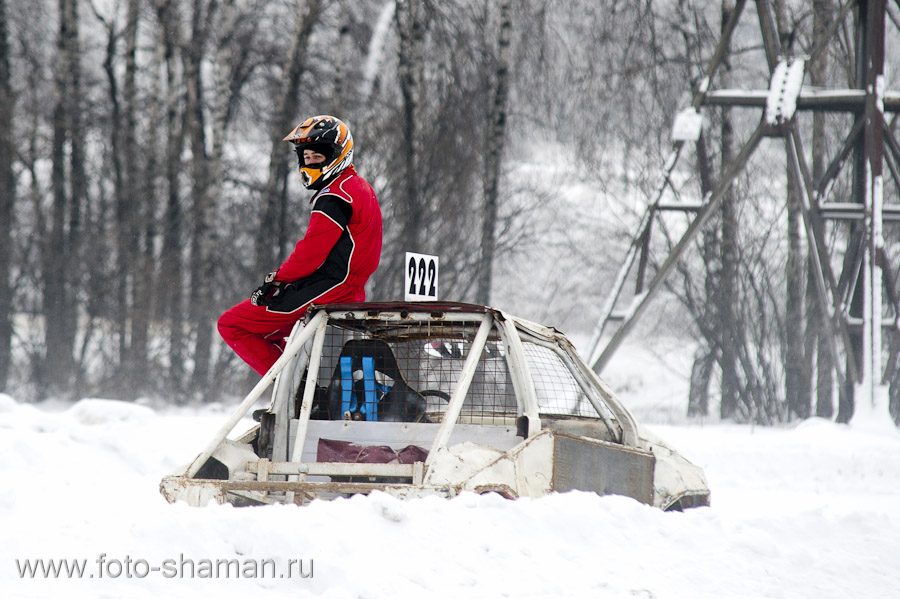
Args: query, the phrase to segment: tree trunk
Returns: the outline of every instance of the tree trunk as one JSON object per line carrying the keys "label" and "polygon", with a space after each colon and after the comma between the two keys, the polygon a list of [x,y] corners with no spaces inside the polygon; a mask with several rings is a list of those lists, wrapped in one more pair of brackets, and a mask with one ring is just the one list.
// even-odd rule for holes
{"label": "tree trunk", "polygon": [[[404,166],[404,176],[395,201],[397,206],[397,217],[402,223],[396,251],[401,260],[406,251],[425,252],[423,231],[427,206],[420,190],[418,162],[419,156],[417,139],[420,133],[419,127],[424,69],[424,42],[426,27],[423,3],[416,0],[397,0],[394,16],[400,41],[398,70],[400,90],[402,99],[402,123],[400,128],[403,132],[401,150],[402,154],[401,161]],[[401,269],[391,269],[399,273]]]}
{"label": "tree trunk", "polygon": [[[81,212],[86,190],[81,122],[80,67],[78,41],[78,19],[77,0],[60,0],[60,28],[56,80],[56,102],[53,112],[52,172],[51,179],[53,203],[49,234],[43,248],[43,310],[46,326],[45,337],[46,351],[43,378],[53,392],[72,394],[75,377],[74,345],[76,336],[77,312],[76,308],[80,245]],[[68,160],[66,154],[67,143],[69,147]]]}
{"label": "tree trunk", "polygon": [[[689,299],[688,306],[700,331],[701,336],[706,339],[706,345],[699,348],[695,353],[691,372],[687,416],[707,416],[709,412],[709,387],[717,357],[721,344],[721,334],[716,334],[715,315],[717,307],[714,301],[716,290],[716,282],[711,271],[712,265],[718,263],[718,235],[712,226],[707,226],[701,234],[700,250],[703,261],[706,265],[705,282],[705,301],[697,302]],[[707,147],[705,135],[701,132],[696,145],[696,154],[700,183],[701,197],[705,197],[714,187],[712,175],[713,169]],[[691,287],[687,274],[685,280],[685,296],[691,298]]]}
{"label": "tree trunk", "polygon": [[66,188],[65,146],[67,139],[65,105],[68,90],[67,69],[67,40],[70,25],[66,17],[68,0],[60,0],[60,31],[58,40],[55,78],[56,96],[52,119],[51,180],[52,207],[45,241],[42,245],[43,310],[46,326],[45,338],[46,348],[45,360],[37,381],[40,388],[54,384],[55,380],[51,381],[51,370],[60,378],[61,372],[71,372],[71,343],[66,332],[66,324],[62,307],[67,303],[68,284],[66,278],[65,220],[68,200]]}
{"label": "tree trunk", "polygon": [[[123,137],[125,178],[123,192],[130,206],[126,213],[126,236],[129,241],[122,248],[129,271],[128,276],[131,281],[130,293],[125,302],[130,308],[126,327],[130,326],[124,359],[132,396],[136,398],[147,389],[149,326],[151,315],[152,278],[153,270],[152,245],[142,232],[152,223],[154,196],[152,180],[146,185],[141,185],[139,180],[141,176],[138,147],[136,139],[138,102],[136,81],[137,67],[137,37],[140,0],[128,0],[125,35],[126,47],[125,51]],[[151,133],[141,146],[141,156],[154,157],[156,150],[155,145],[151,144],[156,127],[151,125]]]}
{"label": "tree trunk", "polygon": [[205,398],[208,391],[213,327],[214,319],[213,313],[212,282],[215,275],[215,263],[211,261],[214,234],[211,221],[215,208],[215,198],[210,180],[209,159],[206,149],[205,122],[203,107],[203,84],[201,67],[209,31],[207,24],[214,20],[217,5],[213,1],[205,11],[203,0],[194,0],[193,5],[191,41],[182,52],[186,91],[185,122],[190,137],[192,186],[192,219],[190,277],[191,300],[189,304],[190,324],[196,330],[193,360],[194,364],[191,386],[193,392]]}
{"label": "tree trunk", "polygon": [[180,21],[175,0],[168,0],[156,5],[160,22],[166,74],[166,129],[167,137],[165,159],[166,198],[160,280],[163,291],[161,295],[169,328],[169,386],[171,391],[177,393],[183,391],[184,375],[184,339],[183,322],[184,282],[182,244],[182,208],[179,193],[179,175],[181,168],[181,154],[184,133],[183,120],[179,113],[178,82],[176,76],[176,51],[180,44]]}
{"label": "tree trunk", "polygon": [[113,174],[113,201],[115,214],[114,225],[116,243],[115,247],[116,265],[111,278],[105,285],[114,299],[113,318],[118,339],[120,366],[127,368],[129,362],[128,349],[129,287],[129,278],[132,272],[131,257],[133,240],[130,229],[132,202],[125,189],[125,182],[123,140],[125,135],[122,111],[119,96],[119,80],[115,64],[116,48],[119,35],[115,27],[115,22],[109,22],[96,12],[98,18],[106,28],[107,39],[103,68],[109,85],[108,94],[110,105],[110,157]]}
{"label": "tree trunk", "polygon": [[[720,363],[722,371],[722,401],[723,411],[733,416],[741,397],[741,382],[738,372],[738,356],[740,340],[743,336],[740,329],[744,325],[738,314],[738,294],[737,281],[739,265],[738,242],[738,226],[735,193],[729,189],[723,198],[721,205],[722,229],[721,252],[722,250],[720,283],[717,298],[720,323],[721,345]],[[723,120],[723,164],[730,164],[733,156],[733,133],[730,110],[727,110]]]}
{"label": "tree trunk", "polygon": [[[734,186],[732,184],[725,193],[721,202],[722,233],[721,250],[721,274],[717,293],[715,297],[721,337],[721,351],[719,359],[722,373],[722,381],[720,413],[722,418],[731,418],[735,416],[740,399],[740,380],[738,374],[738,345],[743,337],[738,330],[742,325],[736,314],[738,298],[737,289],[738,251],[737,238],[738,228],[735,204]],[[735,144],[731,110],[726,108],[722,111],[720,175],[724,173],[735,157]],[[735,8],[733,0],[722,0],[722,28],[726,24]],[[731,67],[726,53],[721,71],[723,87],[729,84]]]}
{"label": "tree trunk", "polygon": [[511,0],[501,0],[499,6],[500,18],[492,103],[489,108],[489,121],[485,143],[484,191],[481,244],[481,258],[479,266],[476,299],[480,303],[489,305],[492,285],[492,273],[496,249],[496,237],[499,197],[499,182],[502,164],[502,155],[505,144],[509,89],[510,43],[511,29]]}
{"label": "tree trunk", "polygon": [[716,359],[715,353],[704,348],[696,353],[690,374],[689,397],[687,415],[691,417],[707,416],[709,412],[709,388]]}
{"label": "tree trunk", "polygon": [[[78,0],[70,0],[70,11],[68,17],[72,23],[72,31],[70,48],[72,56],[69,94],[67,100],[68,119],[71,129],[69,166],[71,182],[71,212],[69,216],[69,254],[68,258],[72,275],[70,303],[66,308],[68,321],[71,327],[71,337],[74,344],[78,329],[78,309],[80,292],[83,288],[84,243],[82,239],[85,217],[88,211],[88,184],[86,168],[84,111],[81,78],[78,5]],[[74,365],[76,381],[81,381],[84,353],[81,351],[79,364]],[[82,348],[87,347],[87,337],[81,343]],[[78,394],[81,390],[77,388],[73,390]]]}
{"label": "tree trunk", "polygon": [[355,41],[351,33],[351,20],[356,2],[352,3],[348,0],[338,0],[339,14],[337,53],[337,59],[335,65],[335,92],[331,102],[330,112],[343,120],[348,107],[348,99],[354,94],[349,66],[354,63],[352,57]]}
{"label": "tree trunk", "polygon": [[8,37],[7,14],[7,0],[0,0],[0,390],[5,389],[9,374],[12,360],[11,352],[13,303],[13,289],[11,285],[11,265],[13,257],[12,237],[16,184],[12,166],[15,153],[12,139],[14,99],[12,93],[10,79],[10,49]]}
{"label": "tree trunk", "polygon": [[[240,16],[234,5],[234,0],[225,0],[220,9],[220,17],[216,37],[216,51],[214,61],[214,92],[210,107],[212,120],[212,149],[207,163],[209,180],[207,191],[211,198],[210,205],[214,206],[215,201],[220,195],[224,173],[223,151],[233,106],[237,99],[241,86],[242,60],[234,62],[229,41],[233,38]],[[215,367],[210,366],[212,371],[210,383],[205,394],[208,400],[217,396],[221,391],[218,373],[221,364],[217,363]],[[211,306],[218,306],[218,294],[212,293],[210,300]],[[217,244],[216,228],[212,227],[210,243]],[[214,277],[207,275],[210,281],[215,281]],[[217,265],[211,263],[211,269]],[[213,207],[212,214],[216,213]]]}
{"label": "tree trunk", "polygon": [[272,122],[269,171],[263,194],[263,206],[259,232],[256,238],[256,268],[260,283],[266,272],[273,270],[284,259],[287,248],[289,229],[285,220],[287,197],[287,178],[290,171],[290,161],[294,159],[283,139],[297,123],[299,108],[299,89],[302,76],[305,71],[305,62],[312,30],[319,17],[322,7],[321,0],[298,0],[295,36],[285,71],[280,103],[273,115]]}

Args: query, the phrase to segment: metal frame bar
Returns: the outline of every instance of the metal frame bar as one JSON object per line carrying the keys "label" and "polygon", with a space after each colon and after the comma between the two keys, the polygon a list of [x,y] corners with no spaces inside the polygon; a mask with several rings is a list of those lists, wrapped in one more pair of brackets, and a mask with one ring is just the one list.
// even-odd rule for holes
{"label": "metal frame bar", "polygon": [[260,380],[217,432],[205,448],[186,469],[183,476],[192,478],[224,441],[227,436],[252,407],[287,364],[301,349],[306,342],[326,319],[325,311],[320,311],[314,316],[300,333],[288,343],[283,353],[264,376]]}
{"label": "metal frame bar", "polygon": [[[866,97],[866,90],[856,90],[851,88],[836,90],[821,90],[810,88],[804,88],[796,100],[796,111],[849,112],[862,111],[865,105]],[[766,108],[769,90],[750,90],[723,89],[708,91],[703,105],[728,107]],[[894,113],[900,112],[900,93],[894,92],[887,92],[884,96],[884,111]]]}
{"label": "metal frame bar", "polygon": [[889,296],[889,299],[894,308],[894,317],[889,326],[891,330],[891,334],[888,353],[884,371],[886,375],[895,371],[900,354],[900,310],[896,278],[889,267],[886,263],[883,272],[885,279],[885,287]]}
{"label": "metal frame bar", "polygon": [[[272,449],[273,459],[288,458],[289,430],[290,416],[296,408],[294,398],[295,391],[300,382],[297,378],[297,373],[302,373],[309,361],[309,353],[305,351],[306,345],[304,344],[299,352],[285,367],[285,372],[292,374],[288,383],[282,375],[276,379],[273,394],[273,399],[270,411],[275,414],[275,427]],[[297,327],[302,326],[298,321],[291,336],[297,334]]]}
{"label": "metal frame bar", "polygon": [[[819,218],[827,220],[864,220],[864,208],[858,204],[842,202],[840,203],[830,203],[821,204],[818,210]],[[900,206],[885,206],[883,210],[883,221],[894,223],[900,222]]]}
{"label": "metal frame bar", "polygon": [[[392,312],[389,310],[379,310],[379,321],[391,322],[395,321],[399,323],[408,322],[419,322],[428,323],[433,321],[432,315],[434,312],[423,311],[406,312],[401,315],[401,310],[397,311],[394,319],[389,316]],[[364,310],[359,310],[355,311],[329,313],[329,319],[336,322],[348,320],[366,320],[368,311]],[[445,322],[473,322],[473,320],[471,312],[463,313],[459,313],[451,311],[443,311],[439,309],[435,311],[442,313],[441,320]]]}
{"label": "metal frame bar", "polygon": [[417,478],[416,471],[421,482],[423,469],[420,462],[410,464],[321,462],[301,463],[295,461],[287,462],[280,462],[265,460],[248,463],[248,472],[260,475],[259,481],[264,482],[268,475],[313,476],[367,476]]}
{"label": "metal frame bar", "polygon": [[[631,444],[635,443],[635,437],[633,428],[627,433],[617,414],[607,405],[603,401],[609,401],[609,390],[602,387],[601,395],[607,393],[602,401],[591,392],[597,388],[596,382],[598,378],[591,371],[582,369],[580,360],[575,360],[558,344],[538,338],[526,332],[528,342],[552,351],[560,358],[572,376],[585,391],[588,401],[597,413],[600,419],[605,424],[613,439],[623,439],[630,434]],[[633,427],[633,420],[625,424]]]}
{"label": "metal frame bar", "polygon": [[528,421],[527,437],[531,437],[541,431],[541,422],[539,414],[536,392],[522,343],[514,322],[506,318],[498,328],[501,339],[506,346],[506,358],[517,400],[521,411]]}
{"label": "metal frame bar", "polygon": [[[830,259],[825,250],[824,240],[819,239],[818,215],[816,213],[810,173],[803,154],[800,137],[796,127],[792,127],[791,133],[784,138],[790,165],[798,182],[804,186],[800,194],[800,204],[811,258],[816,266],[816,270],[814,278],[818,299],[827,331],[829,352],[831,353],[838,380],[842,389],[847,377],[840,365],[840,356],[837,344],[837,333],[839,333],[846,351],[850,352],[849,336],[845,322],[840,317],[839,307],[840,302],[833,273],[830,264]],[[856,371],[851,371],[851,377],[855,380],[857,376]]]}
{"label": "metal frame bar", "polygon": [[301,462],[302,452],[305,441],[312,409],[321,360],[322,349],[324,344],[328,319],[324,318],[316,328],[310,358],[298,422],[297,430],[295,434],[291,454],[291,462]]}
{"label": "metal frame bar", "polygon": [[478,331],[469,349],[469,353],[462,368],[437,434],[434,440],[425,465],[430,466],[439,449],[446,448],[455,425],[461,412],[464,401],[493,324],[494,319],[492,312],[488,312],[483,315]]}
{"label": "metal frame bar", "polygon": [[848,158],[864,128],[865,120],[861,114],[856,119],[852,127],[850,132],[844,141],[839,152],[829,164],[824,173],[816,189],[816,201],[819,205],[823,204],[825,199],[830,193],[834,181]]}
{"label": "metal frame bar", "polygon": [[868,91],[865,108],[866,122],[864,157],[866,167],[865,190],[862,199],[865,206],[867,239],[866,244],[864,282],[865,288],[864,303],[863,361],[862,386],[873,405],[876,397],[875,388],[885,382],[882,358],[882,342],[883,278],[880,252],[883,247],[883,189],[885,130],[883,107],[883,85],[886,5],[885,0],[867,0],[866,6],[865,65],[865,87]]}

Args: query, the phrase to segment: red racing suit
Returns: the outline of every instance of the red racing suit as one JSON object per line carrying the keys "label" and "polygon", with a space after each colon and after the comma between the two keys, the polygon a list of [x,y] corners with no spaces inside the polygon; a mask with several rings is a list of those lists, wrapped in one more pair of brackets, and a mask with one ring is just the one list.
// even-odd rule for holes
{"label": "red racing suit", "polygon": [[292,253],[276,271],[275,280],[282,284],[282,291],[269,306],[255,306],[247,299],[227,310],[218,320],[219,333],[229,346],[260,375],[264,375],[281,354],[284,342],[296,322],[302,318],[311,303],[321,304],[365,301],[364,285],[379,263],[382,244],[382,220],[380,207],[372,187],[350,165],[329,184],[315,194],[311,200],[313,207],[306,234],[296,245]]}

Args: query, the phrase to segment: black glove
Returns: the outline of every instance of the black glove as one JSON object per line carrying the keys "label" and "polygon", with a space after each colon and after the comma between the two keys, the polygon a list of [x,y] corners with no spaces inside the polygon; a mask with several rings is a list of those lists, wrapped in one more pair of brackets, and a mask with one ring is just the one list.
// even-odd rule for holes
{"label": "black glove", "polygon": [[251,303],[256,306],[267,306],[272,304],[281,293],[282,289],[282,282],[274,280],[277,271],[272,271],[266,275],[264,283],[253,292],[250,297]]}

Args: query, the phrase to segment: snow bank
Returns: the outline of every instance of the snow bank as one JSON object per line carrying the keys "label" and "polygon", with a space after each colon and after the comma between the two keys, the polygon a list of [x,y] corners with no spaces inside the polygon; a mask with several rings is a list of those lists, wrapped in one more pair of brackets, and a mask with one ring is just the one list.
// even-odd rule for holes
{"label": "snow bank", "polygon": [[0,413],[7,413],[13,411],[17,406],[15,399],[10,396],[6,394],[0,393]]}
{"label": "snow bank", "polygon": [[[466,494],[449,501],[432,498],[403,502],[381,493],[297,507],[235,508],[221,505],[202,509],[167,504],[158,493],[159,478],[195,455],[225,417],[201,411],[161,411],[105,400],[85,400],[64,411],[45,411],[0,397],[0,445],[4,494],[0,494],[0,584],[4,597],[133,598],[169,596],[382,598],[431,597],[753,598],[764,597],[808,598],[886,597],[900,590],[896,556],[900,555],[900,436],[877,436],[816,419],[792,428],[766,429],[732,425],[652,427],[690,459],[704,467],[713,493],[713,507],[668,514],[621,497],[602,497],[580,492],[516,501]],[[85,568],[82,577],[21,575],[27,558],[79,560]],[[229,564],[242,567],[247,577],[225,569]]]}
{"label": "snow bank", "polygon": [[141,421],[153,416],[153,411],[146,407],[129,402],[103,399],[83,399],[74,404],[68,412],[78,423],[86,425],[112,425],[132,421]]}

